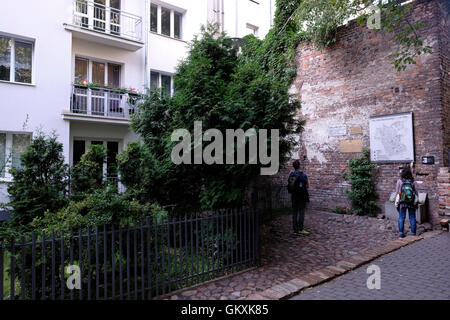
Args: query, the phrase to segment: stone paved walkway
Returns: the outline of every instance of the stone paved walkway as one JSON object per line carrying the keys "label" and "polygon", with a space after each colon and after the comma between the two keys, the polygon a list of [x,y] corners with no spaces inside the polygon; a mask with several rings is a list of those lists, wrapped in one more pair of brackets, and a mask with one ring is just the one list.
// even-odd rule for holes
{"label": "stone paved walkway", "polygon": [[375,264],[381,268],[381,290],[368,290],[366,284],[369,275],[366,273],[368,265],[362,266],[327,283],[306,290],[302,293],[292,298],[292,300],[417,300],[450,300],[449,276],[450,264],[450,233],[443,233],[434,237],[422,240],[374,260],[369,265]]}
{"label": "stone paved walkway", "polygon": [[271,224],[263,227],[262,236],[261,260],[262,266],[256,269],[174,294],[166,299],[207,300],[229,300],[244,299],[252,294],[261,292],[278,284],[288,281],[297,276],[311,272],[336,263],[344,259],[370,249],[382,246],[397,238],[395,223],[375,218],[348,216],[322,212],[308,212],[305,221],[305,228],[311,232],[310,237],[299,237],[292,234],[291,225],[291,215],[287,214],[275,218]]}

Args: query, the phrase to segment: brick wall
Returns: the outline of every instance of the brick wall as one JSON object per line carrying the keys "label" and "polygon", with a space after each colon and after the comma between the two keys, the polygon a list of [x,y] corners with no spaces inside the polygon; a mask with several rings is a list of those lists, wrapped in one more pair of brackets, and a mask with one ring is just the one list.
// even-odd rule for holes
{"label": "brick wall", "polygon": [[443,113],[444,135],[444,162],[446,166],[450,166],[450,90],[450,15],[450,1],[446,1],[444,2],[439,2],[440,10],[442,14],[440,22],[440,41],[441,63],[441,83],[442,97]]}
{"label": "brick wall", "polygon": [[437,181],[438,181],[439,206],[439,215],[442,216],[450,216],[450,168],[446,167],[441,168]]}
{"label": "brick wall", "polygon": [[[338,42],[331,47],[322,51],[318,51],[308,44],[301,44],[297,50],[298,75],[292,87],[302,102],[302,109],[299,115],[308,122],[301,137],[301,145],[292,158],[301,159],[304,169],[310,177],[310,193],[313,207],[320,209],[332,209],[339,205],[348,205],[345,190],[349,187],[343,178],[343,174],[347,172],[349,160],[359,155],[359,153],[343,153],[338,150],[341,140],[362,140],[365,147],[369,147],[369,117],[373,116],[406,112],[413,112],[414,122],[415,172],[420,192],[427,192],[429,196],[429,207],[432,217],[431,222],[437,223],[439,203],[436,179],[440,168],[448,162],[447,153],[450,141],[449,114],[449,95],[448,80],[449,57],[448,16],[443,0],[432,0],[428,1],[417,1],[415,8],[408,18],[413,22],[418,20],[426,22],[426,27],[421,30],[423,40],[433,48],[433,53],[422,57],[417,61],[417,65],[410,66],[403,72],[397,72],[392,65],[393,58],[389,55],[395,52],[396,44],[389,34],[373,31],[355,22],[338,30]],[[394,191],[400,168],[403,164],[378,164],[374,173],[380,205],[389,199],[390,193]],[[328,137],[328,128],[342,125],[347,126],[347,135],[340,137]],[[435,156],[435,165],[421,165],[421,156]],[[289,168],[281,172],[276,179],[284,181]],[[350,134],[351,127],[363,129],[359,133]]]}

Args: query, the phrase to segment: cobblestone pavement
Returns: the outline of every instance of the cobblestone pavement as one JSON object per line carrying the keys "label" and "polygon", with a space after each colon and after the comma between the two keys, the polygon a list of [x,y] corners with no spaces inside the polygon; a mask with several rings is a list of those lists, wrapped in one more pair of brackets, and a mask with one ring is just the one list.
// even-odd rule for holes
{"label": "cobblestone pavement", "polygon": [[[366,265],[358,268],[327,283],[306,290],[290,300],[450,300],[449,276],[450,264],[450,233],[443,233],[437,236],[420,241],[381,257]],[[379,266],[381,271],[381,290],[368,290],[366,283],[370,274],[366,274],[368,266],[374,264]]]}
{"label": "cobblestone pavement", "polygon": [[166,299],[206,300],[229,300],[244,299],[252,294],[261,292],[275,285],[288,281],[297,276],[317,270],[369,249],[382,246],[397,238],[395,223],[384,220],[373,218],[341,215],[323,212],[307,212],[305,220],[305,228],[312,233],[307,237],[300,237],[292,234],[291,215],[287,214],[275,218],[271,224],[263,227],[262,236],[261,261],[262,266],[256,269],[174,294]]}

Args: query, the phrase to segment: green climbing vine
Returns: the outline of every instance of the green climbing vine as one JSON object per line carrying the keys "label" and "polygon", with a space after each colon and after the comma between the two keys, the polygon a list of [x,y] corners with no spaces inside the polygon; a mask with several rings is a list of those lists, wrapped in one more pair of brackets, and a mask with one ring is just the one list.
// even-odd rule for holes
{"label": "green climbing vine", "polygon": [[277,0],[278,14],[277,18],[282,21],[288,19],[291,31],[294,23],[302,41],[312,41],[318,49],[322,49],[335,43],[338,26],[344,25],[355,18],[361,24],[367,24],[368,20],[372,21],[375,13],[380,16],[378,32],[392,33],[398,45],[398,49],[392,56],[392,62],[398,71],[405,70],[408,65],[415,64],[418,57],[432,51],[431,46],[425,45],[418,31],[426,25],[423,21],[412,21],[409,14],[416,3],[404,0],[332,0]]}

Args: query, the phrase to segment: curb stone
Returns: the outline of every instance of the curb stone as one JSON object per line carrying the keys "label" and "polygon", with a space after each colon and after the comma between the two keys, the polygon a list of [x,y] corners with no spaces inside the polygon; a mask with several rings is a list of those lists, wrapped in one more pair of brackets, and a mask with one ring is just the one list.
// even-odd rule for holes
{"label": "curb stone", "polygon": [[284,283],[275,286],[259,293],[253,294],[246,298],[248,300],[258,300],[259,297],[264,298],[261,300],[284,300],[322,283],[327,282],[341,275],[357,268],[372,261],[381,256],[395,251],[401,248],[421,240],[433,237],[443,233],[439,230],[437,231],[428,232],[416,237],[411,236],[401,239],[393,241],[384,246],[366,251],[362,253],[351,256],[347,259],[340,261],[335,265],[328,266],[320,270],[312,272],[304,276],[298,277]]}

